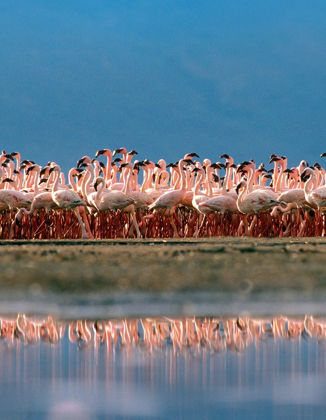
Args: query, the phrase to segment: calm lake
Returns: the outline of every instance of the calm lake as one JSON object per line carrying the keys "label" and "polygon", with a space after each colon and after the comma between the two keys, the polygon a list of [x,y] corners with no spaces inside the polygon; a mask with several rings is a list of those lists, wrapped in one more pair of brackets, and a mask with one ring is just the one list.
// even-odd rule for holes
{"label": "calm lake", "polygon": [[278,419],[282,418],[311,419],[322,418],[326,408],[325,388],[326,384],[326,319],[309,316],[229,317],[167,317],[61,321],[47,317],[33,317],[20,314],[1,318],[0,365],[0,419],[77,419],[82,420],[99,419],[180,419]]}

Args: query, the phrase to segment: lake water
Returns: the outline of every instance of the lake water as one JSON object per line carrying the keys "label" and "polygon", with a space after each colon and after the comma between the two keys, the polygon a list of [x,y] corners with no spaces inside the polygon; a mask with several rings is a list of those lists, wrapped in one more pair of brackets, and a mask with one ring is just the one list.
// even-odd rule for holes
{"label": "lake water", "polygon": [[198,419],[315,419],[323,418],[326,407],[326,320],[309,316],[294,317],[276,316],[261,318],[249,317],[164,317],[132,319],[60,321],[47,317],[32,318],[21,315],[1,318],[0,365],[0,419],[46,419],[50,420],[75,419],[83,420],[98,419],[169,419],[173,418]]}

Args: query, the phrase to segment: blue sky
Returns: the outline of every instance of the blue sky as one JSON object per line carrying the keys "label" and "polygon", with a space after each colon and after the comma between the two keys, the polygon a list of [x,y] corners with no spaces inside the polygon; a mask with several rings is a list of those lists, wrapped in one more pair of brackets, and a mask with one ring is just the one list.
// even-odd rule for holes
{"label": "blue sky", "polygon": [[136,149],[141,158],[175,160],[187,152],[195,151],[203,158],[218,160],[221,153],[229,153],[238,161],[251,158],[267,163],[271,153],[288,156],[291,166],[304,158],[313,164],[326,149],[326,3],[322,1],[222,1],[151,1],[11,1],[0,3],[0,129],[1,149],[21,151],[24,158],[31,158],[42,164],[54,159],[66,170],[85,154],[93,156],[98,149],[124,147]]}

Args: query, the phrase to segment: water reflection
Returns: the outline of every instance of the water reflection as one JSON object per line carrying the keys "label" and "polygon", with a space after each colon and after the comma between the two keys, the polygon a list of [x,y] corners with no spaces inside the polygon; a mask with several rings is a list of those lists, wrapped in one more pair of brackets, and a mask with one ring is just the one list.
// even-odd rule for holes
{"label": "water reflection", "polygon": [[251,317],[181,318],[161,318],[59,321],[52,318],[38,319],[20,314],[12,318],[0,317],[0,419],[73,419],[192,418],[270,419],[275,418],[322,418],[325,410],[326,360],[325,354],[326,320],[309,316],[292,319],[280,316],[264,319]]}
{"label": "water reflection", "polygon": [[176,319],[162,317],[158,318],[98,320],[93,321],[85,319],[68,322],[56,321],[50,316],[45,319],[34,319],[21,314],[14,318],[0,318],[0,338],[9,345],[14,345],[16,341],[34,345],[42,342],[52,345],[58,345],[67,333],[70,342],[82,347],[92,346],[96,347],[104,345],[110,350],[121,346],[126,351],[137,347],[151,351],[171,346],[175,352],[181,353],[190,348],[199,350],[204,348],[214,353],[223,353],[227,350],[234,352],[244,352],[248,346],[270,339],[289,339],[293,340],[313,338],[319,341],[326,339],[326,320],[309,316],[296,319],[280,316],[269,319],[243,317],[231,318],[223,317],[219,318],[203,317],[183,317]]}

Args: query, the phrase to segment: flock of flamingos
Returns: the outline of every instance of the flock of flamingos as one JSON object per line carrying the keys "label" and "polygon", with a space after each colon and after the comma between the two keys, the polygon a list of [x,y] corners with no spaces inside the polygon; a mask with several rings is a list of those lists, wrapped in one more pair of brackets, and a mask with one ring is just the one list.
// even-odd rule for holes
{"label": "flock of flamingos", "polygon": [[325,214],[326,200],[326,171],[317,162],[312,167],[302,160],[297,167],[287,168],[287,157],[272,155],[269,162],[274,167],[270,169],[261,164],[258,168],[253,160],[235,164],[231,156],[225,154],[220,157],[221,162],[211,162],[208,158],[200,162],[196,153],[189,153],[177,162],[168,164],[162,159],[155,163],[148,160],[136,160],[137,151],[120,148],[112,152],[108,149],[98,150],[94,158],[85,156],[78,161],[76,166],[69,171],[68,181],[56,162],[49,162],[44,168],[30,160],[21,160],[19,152],[7,153],[3,151],[0,157],[0,239],[59,239],[154,238],[218,236],[252,236],[256,237],[309,236],[324,236],[326,232]]}
{"label": "flock of flamingos", "polygon": [[51,345],[59,344],[68,330],[69,342],[75,343],[80,347],[98,347],[104,344],[110,352],[120,347],[129,350],[139,348],[148,351],[165,348],[171,345],[175,353],[182,353],[190,348],[198,351],[205,349],[214,353],[237,352],[243,352],[252,344],[256,345],[269,339],[278,340],[287,340],[314,339],[320,342],[326,340],[326,326],[325,321],[308,316],[299,319],[291,319],[281,316],[270,319],[262,319],[245,317],[231,318],[189,317],[175,318],[118,319],[89,321],[91,320],[79,320],[68,323],[55,321],[50,316],[46,319],[35,320],[19,313],[16,318],[0,318],[0,336],[3,343],[11,346],[18,342],[34,345],[42,342]]}

